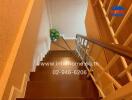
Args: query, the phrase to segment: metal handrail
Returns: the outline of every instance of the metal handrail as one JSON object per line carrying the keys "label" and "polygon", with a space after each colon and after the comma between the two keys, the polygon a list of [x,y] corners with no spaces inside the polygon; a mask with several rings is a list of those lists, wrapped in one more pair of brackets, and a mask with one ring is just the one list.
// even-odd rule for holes
{"label": "metal handrail", "polygon": [[132,59],[132,49],[128,47],[117,44],[114,44],[110,43],[112,44],[109,43],[94,39],[91,39],[81,35],[77,34],[76,37],[77,38],[83,38],[85,42],[86,39],[87,41],[97,45],[101,47],[111,51],[119,55],[129,59]]}

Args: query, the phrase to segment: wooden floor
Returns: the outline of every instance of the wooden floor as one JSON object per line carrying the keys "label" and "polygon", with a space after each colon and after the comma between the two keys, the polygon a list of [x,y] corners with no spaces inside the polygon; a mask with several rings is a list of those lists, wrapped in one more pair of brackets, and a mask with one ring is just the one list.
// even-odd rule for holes
{"label": "wooden floor", "polygon": [[75,52],[76,51],[50,51],[43,60],[44,61],[41,61],[39,66],[36,68],[36,72],[31,72],[30,77],[30,81],[28,82],[26,91],[25,98],[19,98],[16,100],[99,100],[99,95],[97,89],[91,79],[92,78],[87,78],[86,75],[68,74],[61,74],[63,73],[58,74],[54,74],[53,71],[60,70],[66,71],[67,70],[85,70],[85,67],[82,65],[70,66],[67,64],[63,65],[63,66],[58,64],[57,66],[53,65],[43,65],[43,63],[58,62],[67,62],[65,61],[72,62],[81,62],[80,58],[79,58]]}

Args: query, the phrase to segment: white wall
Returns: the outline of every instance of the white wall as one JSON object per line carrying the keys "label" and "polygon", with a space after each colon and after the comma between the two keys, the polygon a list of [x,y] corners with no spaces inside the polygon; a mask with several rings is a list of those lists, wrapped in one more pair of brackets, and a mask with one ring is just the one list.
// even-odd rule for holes
{"label": "white wall", "polygon": [[43,9],[43,14],[42,15],[40,27],[37,39],[37,45],[34,57],[33,70],[34,72],[37,64],[38,65],[42,59],[48,51],[49,49],[50,51],[50,44],[51,44],[49,32],[50,28],[49,19],[47,8],[47,4],[44,2],[45,3]]}
{"label": "white wall", "polygon": [[75,37],[76,33],[77,33],[81,34],[86,35],[85,24],[85,19],[87,8],[87,0],[48,0],[49,9],[50,15],[50,21],[52,25],[52,27],[57,29],[62,33],[63,33],[65,38],[69,38],[71,39]]}

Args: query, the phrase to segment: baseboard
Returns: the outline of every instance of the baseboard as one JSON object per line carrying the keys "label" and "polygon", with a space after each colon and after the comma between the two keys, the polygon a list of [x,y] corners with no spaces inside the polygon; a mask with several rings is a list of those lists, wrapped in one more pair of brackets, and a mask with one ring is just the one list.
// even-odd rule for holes
{"label": "baseboard", "polygon": [[29,76],[26,74],[24,74],[23,78],[20,89],[14,86],[12,86],[8,100],[16,100],[16,98],[23,98],[24,97],[27,84],[28,80],[29,80]]}

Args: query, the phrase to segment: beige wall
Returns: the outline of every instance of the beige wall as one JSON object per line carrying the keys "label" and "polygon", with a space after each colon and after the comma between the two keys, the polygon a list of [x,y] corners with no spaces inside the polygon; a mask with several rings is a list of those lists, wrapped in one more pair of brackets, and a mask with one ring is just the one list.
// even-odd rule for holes
{"label": "beige wall", "polygon": [[6,62],[11,50],[15,40],[18,34],[18,31],[22,20],[27,6],[29,2],[28,0],[0,0],[0,76],[4,68],[4,66]]}
{"label": "beige wall", "polygon": [[86,17],[85,22],[86,30],[88,38],[91,38],[100,39],[98,26],[94,15],[93,8],[92,9],[91,1],[89,0],[88,5]]}
{"label": "beige wall", "polygon": [[[20,89],[23,81],[24,77],[25,74],[29,75],[29,73],[32,69],[33,64],[33,60],[35,61],[40,54],[45,53],[46,53],[49,47],[47,46],[51,44],[50,43],[48,35],[49,28],[48,15],[46,9],[47,11],[46,5],[46,1],[44,0],[35,0],[30,17],[29,18],[21,43],[18,51],[17,54],[12,70],[7,84],[6,87],[3,98],[2,100],[8,100],[9,96],[12,95],[11,92],[13,86],[19,89]],[[24,1],[24,0],[19,4],[24,6],[22,7],[28,7],[23,5]],[[9,35],[5,38],[9,38],[10,40],[10,35]],[[17,6],[17,3],[13,5],[16,6]],[[11,19],[9,18],[9,20],[13,20]],[[16,30],[18,28],[17,26]],[[11,2],[6,2],[9,3]],[[21,12],[20,10],[19,12]],[[10,45],[9,43],[8,45]],[[11,39],[12,41],[12,38]]]}
{"label": "beige wall", "polygon": [[75,37],[77,33],[81,34],[86,35],[85,24],[85,20],[87,5],[87,0],[48,0],[49,4],[50,20],[52,21],[50,21],[52,25],[53,28],[57,28],[64,36],[64,37],[68,39],[72,39],[75,38]]}
{"label": "beige wall", "polygon": [[[14,60],[15,56],[16,58],[16,53],[18,49],[20,42],[18,42],[18,40],[20,41],[22,37],[22,34],[26,24],[24,23],[27,21],[29,13],[30,13],[30,6],[28,10],[26,8],[29,6],[30,0],[29,1],[25,0],[22,1],[18,0],[0,0],[0,99],[2,98],[3,92],[4,90],[11,71]],[[25,14],[26,13],[26,16],[24,16]],[[27,10],[29,12],[26,12]]]}

